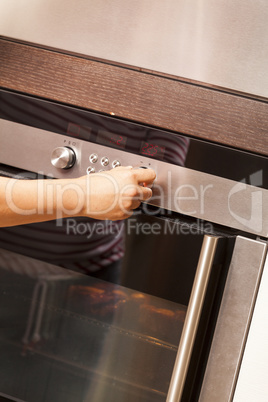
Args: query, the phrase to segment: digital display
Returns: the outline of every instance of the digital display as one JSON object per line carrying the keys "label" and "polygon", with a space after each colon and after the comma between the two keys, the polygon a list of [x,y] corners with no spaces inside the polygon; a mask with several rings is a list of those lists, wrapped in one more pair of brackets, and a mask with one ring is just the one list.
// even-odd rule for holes
{"label": "digital display", "polygon": [[143,155],[156,158],[160,160],[161,160],[164,158],[165,148],[166,147],[162,146],[148,142],[142,142],[140,152]]}
{"label": "digital display", "polygon": [[69,122],[68,125],[67,130],[67,134],[72,136],[73,137],[79,138],[88,141],[90,137],[91,129],[90,127],[84,126],[79,125],[74,123]]}
{"label": "digital display", "polygon": [[112,147],[120,148],[121,149],[125,149],[126,145],[127,137],[122,135],[109,132],[102,130],[100,130],[97,137],[97,142],[100,144],[106,145]]}

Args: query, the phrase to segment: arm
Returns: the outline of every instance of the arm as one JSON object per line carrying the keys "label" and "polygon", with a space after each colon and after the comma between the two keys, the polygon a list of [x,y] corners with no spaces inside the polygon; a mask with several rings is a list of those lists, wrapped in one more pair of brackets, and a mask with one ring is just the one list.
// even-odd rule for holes
{"label": "arm", "polygon": [[0,227],[19,225],[29,223],[40,222],[70,216],[85,216],[103,220],[105,219],[116,220],[124,219],[130,216],[135,208],[139,206],[141,201],[149,199],[152,195],[152,190],[146,186],[152,183],[155,178],[155,172],[150,169],[133,169],[130,167],[119,167],[109,171],[80,177],[76,179],[38,180],[19,180],[0,177]]}

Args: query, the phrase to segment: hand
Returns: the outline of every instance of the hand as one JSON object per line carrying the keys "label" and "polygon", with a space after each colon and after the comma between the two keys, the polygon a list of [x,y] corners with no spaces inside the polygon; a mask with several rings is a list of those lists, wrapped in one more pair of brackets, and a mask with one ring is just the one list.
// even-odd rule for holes
{"label": "hand", "polygon": [[21,180],[5,178],[0,178],[0,227],[11,226],[44,221],[66,217],[85,216],[103,220],[107,219],[114,220],[124,219],[128,217],[133,213],[133,209],[137,208],[141,202],[149,199],[152,195],[152,191],[148,186],[153,183],[155,176],[155,172],[151,169],[133,169],[130,167],[119,167],[110,171],[92,174],[75,179],[39,180]]}
{"label": "hand", "polygon": [[152,191],[149,187],[153,182],[156,176],[152,169],[134,169],[131,167],[118,167],[114,169],[106,172],[96,173],[82,177],[83,184],[86,197],[86,203],[80,215],[88,216],[97,219],[102,219],[119,220],[124,219],[132,215],[134,209],[138,208],[141,202],[149,199],[152,195]]}

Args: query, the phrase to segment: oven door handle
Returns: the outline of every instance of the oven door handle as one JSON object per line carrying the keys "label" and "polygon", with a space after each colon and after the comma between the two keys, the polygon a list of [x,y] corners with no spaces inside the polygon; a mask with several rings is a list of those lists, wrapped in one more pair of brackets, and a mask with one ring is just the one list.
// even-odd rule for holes
{"label": "oven door handle", "polygon": [[204,238],[200,254],[192,290],[186,316],[180,341],[176,359],[167,398],[167,402],[179,402],[182,394],[191,357],[193,348],[205,298],[217,248],[220,237],[205,235]]}

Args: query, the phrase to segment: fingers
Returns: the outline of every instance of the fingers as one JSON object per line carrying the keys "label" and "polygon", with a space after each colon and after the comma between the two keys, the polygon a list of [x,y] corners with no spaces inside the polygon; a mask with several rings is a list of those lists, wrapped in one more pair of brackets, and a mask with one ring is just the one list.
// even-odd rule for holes
{"label": "fingers", "polygon": [[128,209],[135,209],[140,206],[140,203],[147,200],[152,197],[152,191],[150,188],[137,185],[129,185],[125,192],[121,195],[122,199],[125,203],[125,207]]}
{"label": "fingers", "polygon": [[137,209],[141,204],[142,201],[145,201],[152,197],[152,191],[150,188],[144,187],[137,185],[132,185],[130,186],[129,186],[127,191],[122,196],[120,203],[120,207],[121,209],[124,213],[125,214],[129,216],[133,213],[133,210]]}
{"label": "fingers", "polygon": [[[124,219],[132,215],[134,210],[140,206],[141,202],[146,201],[152,197],[152,191],[149,185],[152,184],[156,176],[154,170],[150,169],[134,169],[130,166],[124,167],[119,166],[110,171],[99,173],[98,179],[101,181],[101,185],[98,186],[99,190],[96,190],[96,184],[91,188],[94,188],[98,195],[104,194],[109,190],[108,194],[111,200],[110,202],[109,199],[105,205],[109,210],[106,214],[109,219]],[[99,201],[100,205],[107,198],[102,196]],[[97,205],[97,208],[99,212],[99,205]],[[111,209],[108,208],[111,203]],[[106,180],[102,181],[104,177]],[[97,180],[97,174],[95,176]]]}
{"label": "fingers", "polygon": [[120,166],[115,168],[110,172],[114,171],[118,171],[131,170],[135,177],[138,182],[142,182],[151,183],[155,180],[156,176],[156,174],[154,170],[150,168],[142,168],[138,167],[134,168],[131,166]]}
{"label": "fingers", "polygon": [[136,169],[135,170],[135,176],[138,182],[141,182],[147,184],[152,184],[156,177],[156,174],[154,170],[149,168],[144,168],[146,169],[140,168]]}
{"label": "fingers", "polygon": [[138,208],[140,206],[141,202],[141,200],[137,199],[133,200],[132,199],[132,204],[129,210],[130,211],[131,211]]}
{"label": "fingers", "polygon": [[[146,201],[152,197],[152,192],[151,188],[156,177],[156,173],[153,169],[131,168],[133,167],[129,166],[127,168],[128,170],[129,168],[134,175],[135,181],[139,184],[136,188],[137,193],[134,192],[133,196],[138,200],[142,201]],[[133,208],[134,209],[138,207]]]}
{"label": "fingers", "polygon": [[148,187],[140,187],[140,194],[141,192],[140,199],[141,201],[145,201],[151,198],[152,196],[152,190]]}

